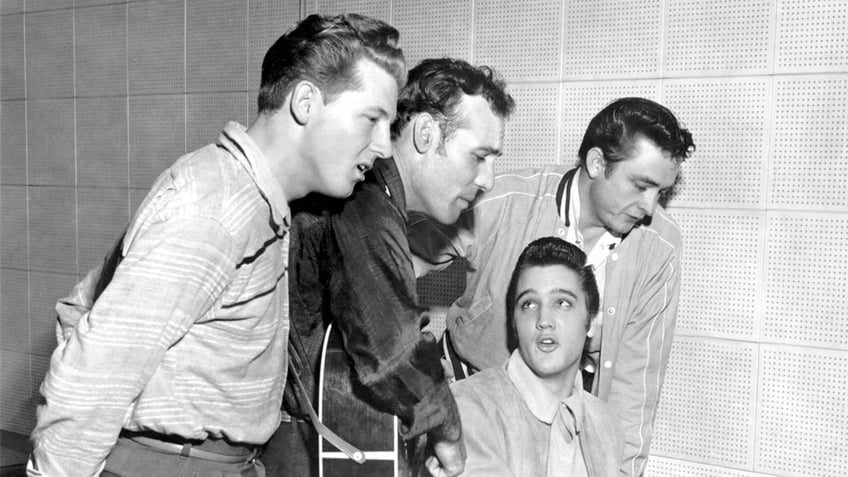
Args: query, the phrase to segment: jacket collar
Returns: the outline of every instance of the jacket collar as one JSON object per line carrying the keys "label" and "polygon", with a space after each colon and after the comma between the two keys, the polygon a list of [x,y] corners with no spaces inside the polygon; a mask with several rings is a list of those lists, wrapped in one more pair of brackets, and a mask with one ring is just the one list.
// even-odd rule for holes
{"label": "jacket collar", "polygon": [[272,221],[278,228],[282,226],[287,229],[290,223],[288,201],[285,193],[280,183],[273,175],[267,160],[260,148],[246,132],[246,128],[241,124],[230,121],[218,136],[217,144],[228,151],[239,161],[256,184],[261,194],[270,207]]}
{"label": "jacket collar", "polygon": [[546,424],[552,424],[558,412],[563,405],[569,409],[574,416],[577,433],[581,431],[583,412],[583,402],[582,398],[583,388],[581,373],[577,372],[570,397],[558,397],[551,393],[529,367],[516,349],[511,355],[507,363],[507,374],[528,407],[535,417]]}

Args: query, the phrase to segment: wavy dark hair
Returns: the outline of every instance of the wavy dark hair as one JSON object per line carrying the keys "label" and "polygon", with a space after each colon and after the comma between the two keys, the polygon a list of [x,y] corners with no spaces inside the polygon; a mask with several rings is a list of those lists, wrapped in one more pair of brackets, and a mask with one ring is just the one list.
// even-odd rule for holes
{"label": "wavy dark hair", "polygon": [[442,139],[440,147],[451,137],[456,130],[466,126],[458,108],[463,95],[473,96],[478,95],[486,99],[494,114],[505,119],[514,111],[514,100],[506,91],[506,83],[496,71],[486,66],[474,66],[462,60],[447,58],[424,60],[409,71],[406,85],[400,90],[397,107],[397,116],[391,128],[392,139],[397,139],[415,114],[427,112],[439,122]]}
{"label": "wavy dark hair", "polygon": [[617,163],[626,160],[636,138],[643,137],[652,141],[661,149],[670,153],[673,160],[679,164],[685,160],[695,149],[691,133],[680,125],[673,113],[665,107],[649,99],[634,97],[616,99],[600,111],[590,122],[585,132],[578,154],[581,165],[585,168],[588,151],[594,147],[601,148],[606,162],[612,166],[606,169],[605,175],[609,176]]}
{"label": "wavy dark hair", "polygon": [[363,58],[374,62],[394,77],[400,89],[404,85],[406,74],[406,63],[401,49],[397,47],[399,33],[395,28],[379,20],[356,14],[346,14],[329,17],[314,14],[304,19],[283,35],[270,47],[263,60],[258,105],[258,112],[272,111],[281,108],[288,94],[298,81],[309,80],[316,84],[322,93],[325,103],[329,103],[341,92],[362,88],[361,80],[357,74],[356,64]]}

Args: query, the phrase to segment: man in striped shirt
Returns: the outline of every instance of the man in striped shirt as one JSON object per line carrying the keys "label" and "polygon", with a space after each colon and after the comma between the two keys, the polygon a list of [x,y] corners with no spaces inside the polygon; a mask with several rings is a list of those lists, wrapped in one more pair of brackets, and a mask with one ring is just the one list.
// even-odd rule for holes
{"label": "man in striped shirt", "polygon": [[58,345],[40,391],[44,398],[33,435],[34,447],[28,467],[29,475],[246,475],[263,475],[262,464],[255,459],[256,447],[266,442],[278,426],[286,369],[288,332],[287,289],[289,202],[314,191],[333,197],[347,197],[378,158],[391,155],[389,126],[395,115],[397,90],[405,82],[406,66],[397,44],[398,31],[383,22],[354,14],[328,18],[313,14],[283,36],[268,50],[263,63],[257,120],[248,128],[229,122],[215,143],[183,156],[157,179],[107,264],[90,272],[68,297],[59,301]]}

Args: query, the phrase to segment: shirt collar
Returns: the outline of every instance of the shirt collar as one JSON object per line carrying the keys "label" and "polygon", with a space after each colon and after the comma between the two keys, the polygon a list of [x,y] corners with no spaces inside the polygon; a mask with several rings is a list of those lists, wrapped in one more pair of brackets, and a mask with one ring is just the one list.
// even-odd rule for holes
{"label": "shirt collar", "polygon": [[541,421],[547,424],[552,424],[561,407],[565,406],[574,414],[577,432],[580,431],[582,419],[582,401],[583,386],[581,372],[576,373],[575,381],[572,390],[571,396],[564,398],[557,397],[548,390],[521,357],[520,353],[516,348],[507,362],[507,373],[510,379],[534,416]]}
{"label": "shirt collar", "polygon": [[[591,259],[586,262],[592,265],[596,266],[603,262],[610,250],[614,249],[621,241],[621,237],[617,237],[606,231],[598,240],[593,250],[586,250],[582,234],[580,232],[578,227],[581,211],[581,204],[579,191],[580,167],[578,167],[572,177],[570,178],[571,182],[567,190],[569,190],[569,201],[563,200],[559,203],[561,217],[568,217],[566,235],[565,239],[569,242],[578,245]],[[564,209],[568,206],[568,210]]]}
{"label": "shirt collar", "polygon": [[246,171],[256,184],[261,194],[271,207],[272,219],[276,225],[288,227],[290,223],[288,201],[281,184],[273,175],[264,153],[246,132],[246,128],[241,124],[230,121],[218,136],[218,144],[229,152],[244,166]]}
{"label": "shirt collar", "polygon": [[[373,176],[373,180],[390,199],[396,204],[405,220],[409,217],[406,208],[406,202],[404,186],[394,158],[378,158],[375,162],[373,169],[369,174]],[[366,177],[366,181],[370,180]]]}

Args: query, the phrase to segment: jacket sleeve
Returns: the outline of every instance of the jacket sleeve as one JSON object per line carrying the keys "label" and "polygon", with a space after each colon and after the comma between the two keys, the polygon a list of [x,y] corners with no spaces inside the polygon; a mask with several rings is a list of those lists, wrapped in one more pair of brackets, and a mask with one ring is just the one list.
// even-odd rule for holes
{"label": "jacket sleeve", "polygon": [[360,191],[354,200],[346,201],[341,212],[332,216],[333,235],[342,259],[342,283],[332,286],[331,307],[360,381],[368,389],[379,407],[398,416],[405,426],[405,437],[411,438],[424,433],[436,441],[459,441],[461,434],[458,412],[444,376],[435,339],[431,333],[420,331],[426,323],[426,313],[418,305],[415,276],[407,238],[405,218],[391,201],[377,187]]}
{"label": "jacket sleeve", "polygon": [[459,390],[453,387],[463,422],[463,439],[467,454],[466,466],[461,476],[472,477],[517,477],[511,471],[507,461],[508,450],[504,436],[506,431],[497,424],[498,420],[491,414],[486,405],[475,398],[474,393]]}
{"label": "jacket sleeve", "polygon": [[624,317],[627,321],[621,340],[609,394],[608,401],[618,414],[625,440],[620,476],[639,476],[644,473],[652,439],[654,422],[661,389],[668,363],[676,321],[680,289],[680,250],[679,245],[675,253],[661,263],[655,274],[647,278],[646,285],[635,290],[637,304],[631,316]]}
{"label": "jacket sleeve", "polygon": [[46,475],[93,475],[98,471],[117,439],[130,407],[157,368],[167,348],[181,338],[195,320],[209,310],[228,282],[235,265],[230,238],[220,225],[208,219],[179,219],[153,225],[130,246],[111,283],[95,303],[91,305],[93,274],[89,275],[67,300],[61,300],[57,308],[63,328],[63,339],[52,355],[50,367],[40,390],[45,400],[37,409],[37,424],[32,436],[34,447],[31,458],[33,467]]}

